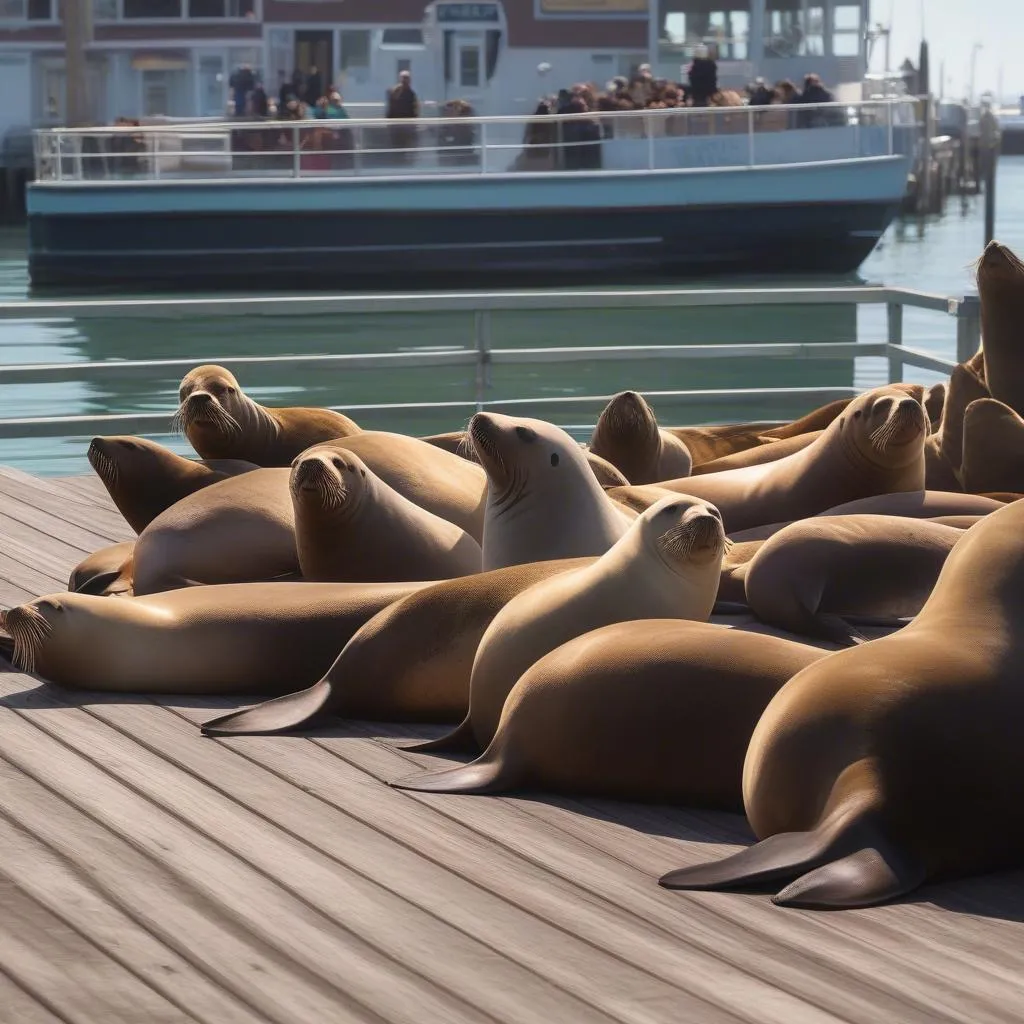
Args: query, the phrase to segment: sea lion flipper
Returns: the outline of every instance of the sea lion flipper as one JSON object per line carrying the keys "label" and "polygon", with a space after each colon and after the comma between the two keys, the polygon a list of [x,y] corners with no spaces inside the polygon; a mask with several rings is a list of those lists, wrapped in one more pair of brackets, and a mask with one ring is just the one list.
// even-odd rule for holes
{"label": "sea lion flipper", "polygon": [[402,744],[400,749],[412,752],[431,753],[462,753],[466,752],[479,753],[479,746],[472,728],[471,720],[467,714],[463,722],[454,730],[436,739],[427,741],[419,741],[408,745]]}
{"label": "sea lion flipper", "polygon": [[[131,588],[131,582],[123,577],[123,569],[117,569],[104,572],[100,572],[77,583],[71,592],[99,596],[107,596],[111,594],[122,593]],[[112,586],[120,580],[122,585],[113,590]]]}
{"label": "sea lion flipper", "polygon": [[493,750],[493,743],[492,748],[477,760],[454,768],[405,777],[388,783],[394,788],[426,792],[477,794],[501,792],[517,787],[521,782],[521,773],[515,770],[514,764]]}
{"label": "sea lion flipper", "polygon": [[870,640],[849,621],[838,615],[818,612],[813,618],[814,634],[839,645],[846,647],[857,646]]}
{"label": "sea lion flipper", "polygon": [[332,694],[332,685],[327,679],[323,679],[304,690],[280,696],[248,708],[225,715],[201,724],[200,728],[204,735],[271,734],[295,729],[313,724],[323,714]]}
{"label": "sea lion flipper", "polygon": [[886,901],[913,890],[924,881],[924,872],[903,863],[901,858],[894,856],[886,843],[879,842],[863,848],[845,857],[812,870],[789,885],[772,898],[773,903],[782,906],[817,909],[866,907]]}
{"label": "sea lion flipper", "polygon": [[827,857],[831,843],[828,838],[816,832],[793,832],[777,834],[722,860],[676,870],[666,874],[659,879],[659,884],[667,888],[703,890],[719,890],[755,886],[796,876],[821,864]]}

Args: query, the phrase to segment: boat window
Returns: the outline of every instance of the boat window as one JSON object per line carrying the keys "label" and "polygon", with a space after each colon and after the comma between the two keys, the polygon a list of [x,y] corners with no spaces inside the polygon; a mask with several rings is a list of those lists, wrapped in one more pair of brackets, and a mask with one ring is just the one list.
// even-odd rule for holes
{"label": "boat window", "polygon": [[124,0],[124,19],[177,19],[182,17],[183,7],[183,0]]}
{"label": "boat window", "polygon": [[53,4],[53,0],[28,0],[27,14],[30,21],[47,21],[54,20]]}
{"label": "boat window", "polygon": [[381,46],[423,46],[423,33],[421,28],[387,28],[382,31]]}
{"label": "boat window", "polygon": [[659,60],[686,65],[693,56],[694,47],[705,44],[719,60],[746,60],[748,55],[749,18],[749,0],[658,0],[659,18]]}
{"label": "boat window", "polygon": [[118,19],[118,5],[117,0],[93,0],[93,12],[94,20],[99,21],[113,21]]}
{"label": "boat window", "polygon": [[26,0],[0,0],[0,21],[21,21],[26,19]]}
{"label": "boat window", "polygon": [[481,72],[480,47],[476,45],[466,45],[459,48],[459,83],[461,88],[474,88],[480,86]]}
{"label": "boat window", "polygon": [[346,70],[356,68],[366,68],[370,66],[370,30],[340,30],[340,70]]}
{"label": "boat window", "polygon": [[199,113],[203,116],[223,115],[226,107],[227,97],[227,82],[225,74],[223,56],[219,55],[201,56],[199,63],[199,85],[201,109]]}
{"label": "boat window", "polygon": [[832,51],[835,56],[856,56],[860,54],[863,45],[861,23],[862,10],[859,5],[844,4],[835,8],[833,14],[833,28]]}

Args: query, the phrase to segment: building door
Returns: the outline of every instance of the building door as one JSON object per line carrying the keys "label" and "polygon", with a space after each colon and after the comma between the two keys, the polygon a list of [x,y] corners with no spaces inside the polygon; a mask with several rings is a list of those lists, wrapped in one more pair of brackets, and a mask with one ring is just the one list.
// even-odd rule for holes
{"label": "building door", "polygon": [[332,83],[335,74],[333,48],[334,31],[330,30],[318,30],[314,31],[295,31],[295,67],[306,76],[313,65],[318,69],[323,89]]}
{"label": "building door", "polygon": [[457,33],[454,38],[455,72],[456,98],[464,99],[471,102],[482,95],[486,86],[486,74],[484,41],[482,33]]}

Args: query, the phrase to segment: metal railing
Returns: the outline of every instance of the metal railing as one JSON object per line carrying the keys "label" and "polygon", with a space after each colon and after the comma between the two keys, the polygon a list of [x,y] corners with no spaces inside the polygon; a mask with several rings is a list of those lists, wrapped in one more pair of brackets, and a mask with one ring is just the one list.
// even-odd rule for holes
{"label": "metal railing", "polygon": [[[474,368],[475,400],[345,405],[345,412],[401,415],[413,411],[446,412],[454,425],[476,410],[492,409],[546,414],[600,407],[611,395],[583,395],[489,399],[493,367],[514,364],[563,364],[620,361],[751,358],[814,359],[887,358],[889,381],[901,381],[905,365],[946,374],[977,351],[980,340],[980,308],[976,295],[955,298],[905,289],[869,286],[832,288],[556,291],[340,296],[299,296],[244,298],[156,299],[19,302],[0,304],[0,321],[271,315],[292,318],[306,314],[473,313],[473,347],[437,351],[126,360],[0,366],[0,385],[81,381],[177,379],[202,362],[226,365],[245,382],[247,370],[278,367],[305,371],[455,367]],[[887,340],[879,342],[578,346],[538,348],[494,348],[491,343],[491,315],[498,311],[542,310],[546,311],[804,305],[845,305],[885,305],[887,312]],[[0,419],[0,439],[80,436],[98,433],[167,433],[173,409],[162,412]],[[832,387],[708,390],[644,392],[653,397],[671,399],[673,407],[697,409],[723,403],[782,407],[798,398],[809,408],[856,392],[851,386]],[[903,345],[903,315],[907,307],[943,313],[956,323],[955,361]]]}
{"label": "metal railing", "polygon": [[501,174],[517,172],[666,170],[776,166],[912,154],[918,130],[911,105],[897,99],[854,103],[688,108],[518,116],[345,119],[234,121],[212,124],[40,129],[34,133],[36,180],[41,183],[125,181],[220,180],[224,178],[363,177],[420,174]]}

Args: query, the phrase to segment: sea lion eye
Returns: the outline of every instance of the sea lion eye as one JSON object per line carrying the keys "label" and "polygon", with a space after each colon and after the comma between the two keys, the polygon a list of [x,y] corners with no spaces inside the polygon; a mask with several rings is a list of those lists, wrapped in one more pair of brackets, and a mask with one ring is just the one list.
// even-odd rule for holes
{"label": "sea lion eye", "polygon": [[853,414],[853,419],[857,419],[861,418],[863,414],[863,410],[856,410]]}
{"label": "sea lion eye", "polygon": [[518,437],[525,442],[530,443],[536,440],[536,432],[529,428],[521,426],[517,426],[515,430]]}
{"label": "sea lion eye", "polygon": [[550,463],[552,467],[558,466],[560,460],[558,453],[552,453],[550,457]]}
{"label": "sea lion eye", "polygon": [[360,469],[360,471],[361,477],[365,478],[366,476],[366,470],[364,469]]}
{"label": "sea lion eye", "polygon": [[336,469],[340,472],[346,468],[344,463],[340,457],[332,457],[332,463]]}

